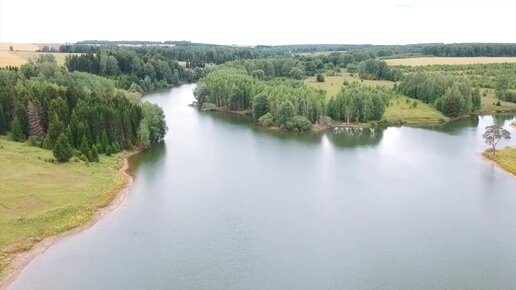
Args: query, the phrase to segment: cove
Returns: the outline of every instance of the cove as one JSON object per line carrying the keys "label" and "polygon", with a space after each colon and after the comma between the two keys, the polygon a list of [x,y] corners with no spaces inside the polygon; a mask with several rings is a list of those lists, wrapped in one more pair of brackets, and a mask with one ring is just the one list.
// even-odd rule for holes
{"label": "cove", "polygon": [[[34,260],[8,289],[372,289],[512,289],[516,283],[516,179],[479,156],[486,147],[481,136],[485,126],[494,124],[507,125],[515,115],[474,117],[427,128],[393,127],[384,130],[295,134],[257,128],[244,116],[200,111],[187,105],[193,101],[192,84],[147,95],[146,100],[163,106],[170,129],[164,143],[133,157],[131,162],[135,182],[122,205],[90,229],[60,241]],[[500,146],[516,144],[514,139]],[[507,127],[515,137],[516,129]]]}

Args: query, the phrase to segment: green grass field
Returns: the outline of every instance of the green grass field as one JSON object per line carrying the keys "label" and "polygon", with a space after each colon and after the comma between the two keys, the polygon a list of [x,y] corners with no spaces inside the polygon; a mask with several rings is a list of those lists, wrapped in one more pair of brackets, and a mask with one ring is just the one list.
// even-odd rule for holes
{"label": "green grass field", "polygon": [[501,167],[514,175],[516,175],[516,147],[507,147],[500,150],[496,151],[496,155],[492,157],[492,152],[486,151],[482,154],[487,158],[492,160],[495,162]]}
{"label": "green grass field", "polygon": [[508,112],[516,112],[516,103],[501,101],[500,102],[501,106],[497,106],[498,99],[488,95],[487,97],[482,97],[481,104],[481,109],[476,113],[481,114],[490,114]]}
{"label": "green grass field", "polygon": [[[389,101],[389,104],[384,113],[384,119],[390,122],[397,122],[401,121],[407,124],[425,124],[442,122],[449,119],[430,105],[414,99],[403,96],[396,96]],[[417,105],[413,107],[414,101]]]}
{"label": "green grass field", "polygon": [[351,84],[355,82],[361,84],[369,86],[377,86],[393,88],[394,82],[390,81],[380,80],[363,80],[346,72],[342,72],[340,75],[334,76],[325,76],[325,82],[317,82],[315,75],[304,80],[306,85],[322,89],[322,90],[326,91],[329,97],[336,95],[342,87],[344,82],[346,81]]}
{"label": "green grass field", "polygon": [[123,155],[119,154],[109,157],[101,155],[101,162],[87,164],[81,161],[72,161],[62,164],[56,164],[45,161],[52,158],[52,152],[25,144],[10,141],[5,137],[0,137],[0,234],[0,276],[15,254],[29,249],[36,243],[47,237],[55,235],[83,224],[90,220],[95,212],[100,208],[107,206],[117,193],[125,185],[126,177],[119,173],[118,169],[122,163]]}

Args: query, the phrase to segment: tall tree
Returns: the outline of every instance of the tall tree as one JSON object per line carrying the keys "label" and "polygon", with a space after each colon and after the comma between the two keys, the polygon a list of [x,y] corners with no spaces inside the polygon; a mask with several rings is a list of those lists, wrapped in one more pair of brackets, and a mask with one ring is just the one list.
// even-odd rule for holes
{"label": "tall tree", "polygon": [[23,141],[25,138],[24,134],[23,134],[20,122],[17,116],[14,117],[11,127],[11,137],[13,141]]}
{"label": "tall tree", "polygon": [[29,136],[34,136],[41,139],[45,137],[45,134],[43,126],[41,124],[41,118],[40,118],[38,109],[34,104],[33,102],[29,102],[27,108],[27,112],[29,124]]}
{"label": "tall tree", "polygon": [[497,143],[502,139],[508,140],[512,137],[511,136],[510,132],[497,125],[492,125],[485,128],[486,130],[483,136],[485,143],[492,146],[492,151],[494,157],[495,155]]}

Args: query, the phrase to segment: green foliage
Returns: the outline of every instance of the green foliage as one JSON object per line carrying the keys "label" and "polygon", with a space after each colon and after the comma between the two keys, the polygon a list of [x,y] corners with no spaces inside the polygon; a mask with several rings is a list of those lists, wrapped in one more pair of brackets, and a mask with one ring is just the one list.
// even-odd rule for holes
{"label": "green foliage", "polygon": [[65,134],[61,133],[57,139],[54,146],[53,151],[53,155],[55,159],[59,162],[67,162],[73,155],[73,151]]}
{"label": "green foliage", "polygon": [[257,94],[253,99],[252,111],[254,119],[257,120],[262,116],[266,114],[269,110],[269,108],[268,99],[266,95],[262,94]]}
{"label": "green foliage", "polygon": [[18,118],[19,117],[15,117],[12,123],[11,128],[11,139],[14,141],[20,142],[25,140],[25,137],[22,131],[20,122]]}
{"label": "green foliage", "polygon": [[57,113],[54,113],[48,127],[47,135],[48,139],[48,143],[47,148],[50,149],[54,148],[54,145],[60,135],[60,134],[65,133],[64,128],[63,122],[60,121],[58,117]]}
{"label": "green foliage", "polygon": [[302,132],[311,130],[312,126],[312,124],[306,117],[297,115],[287,120],[286,125],[287,130],[292,131],[297,131]]}
{"label": "green foliage", "polygon": [[91,159],[88,161],[93,162],[99,162],[99,155],[97,147],[94,145],[92,145],[90,156]]}
{"label": "green foliage", "polygon": [[90,148],[88,140],[86,136],[87,135],[83,135],[82,139],[81,140],[80,147],[80,151],[83,155],[88,157],[89,155]]}
{"label": "green foliage", "polygon": [[389,97],[386,92],[382,89],[364,87],[354,86],[343,87],[343,88],[337,95],[329,100],[327,107],[327,115],[336,120],[344,120],[347,122],[367,122],[381,119],[385,111],[386,104]]}
{"label": "green foliage", "polygon": [[291,69],[289,73],[289,76],[294,79],[300,80],[304,79],[305,75],[305,73],[300,69],[301,68],[295,67]]}
{"label": "green foliage", "polygon": [[492,150],[493,156],[495,156],[496,148],[497,145],[499,141],[503,139],[507,140],[511,140],[511,135],[509,131],[497,125],[486,126],[483,136],[485,143],[492,146]]}
{"label": "green foliage", "polygon": [[316,77],[317,82],[324,82],[325,80],[325,78],[323,74],[317,74]]}
{"label": "green foliage", "polygon": [[5,135],[7,132],[8,127],[7,120],[5,116],[5,115],[2,104],[0,102],[0,135]]}
{"label": "green foliage", "polygon": [[369,59],[359,63],[357,71],[360,78],[370,80],[386,80],[397,81],[401,76],[401,72],[398,70],[389,68],[386,62],[379,60]]}
{"label": "green foliage", "polygon": [[272,126],[274,123],[273,117],[271,113],[269,112],[267,112],[267,113],[263,115],[258,119],[258,123],[264,127],[267,127],[265,128]]}
{"label": "green foliage", "polygon": [[275,118],[277,122],[280,126],[286,126],[288,120],[290,120],[295,114],[295,108],[291,101],[286,100],[281,103],[281,104],[278,108],[277,114]]}
{"label": "green foliage", "polygon": [[150,143],[157,143],[162,141],[168,129],[165,121],[164,114],[163,110],[158,105],[149,103],[150,102],[144,102],[142,105],[143,118],[140,124],[141,130],[148,130],[148,139]]}
{"label": "green foliage", "polygon": [[457,117],[478,109],[480,108],[481,101],[480,94],[478,89],[473,89],[470,83],[464,80],[455,78],[449,75],[416,73],[405,76],[398,86],[398,91],[407,96],[421,100],[426,103],[432,104],[445,115],[451,117]]}

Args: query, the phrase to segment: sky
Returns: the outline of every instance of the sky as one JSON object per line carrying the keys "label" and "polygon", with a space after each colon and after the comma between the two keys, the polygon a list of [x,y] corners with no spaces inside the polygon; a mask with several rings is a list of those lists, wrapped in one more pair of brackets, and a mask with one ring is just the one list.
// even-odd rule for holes
{"label": "sky", "polygon": [[39,0],[0,0],[0,42],[33,43],[61,43],[85,40],[186,40],[197,42],[236,45],[267,45],[321,43],[344,44],[388,44],[480,42],[495,42],[516,43],[516,0],[467,1],[463,0],[358,0],[352,1],[340,0],[257,0],[253,1],[239,0],[186,0],[159,1],[155,0],[127,1],[91,0],[87,1]]}

